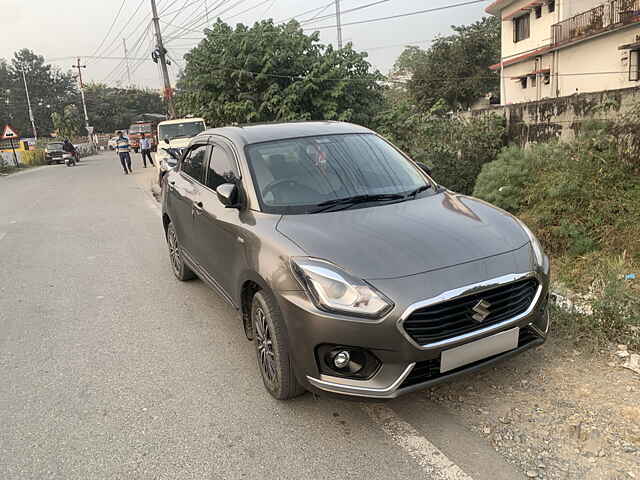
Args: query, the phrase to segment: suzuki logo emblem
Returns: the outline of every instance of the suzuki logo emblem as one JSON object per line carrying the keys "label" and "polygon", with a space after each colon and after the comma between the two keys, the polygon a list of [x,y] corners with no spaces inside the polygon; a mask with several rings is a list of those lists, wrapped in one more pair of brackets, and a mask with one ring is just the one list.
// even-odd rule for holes
{"label": "suzuki logo emblem", "polygon": [[475,313],[472,317],[474,321],[480,323],[484,321],[490,314],[489,307],[490,309],[491,305],[488,301],[484,300],[480,300],[472,309]]}

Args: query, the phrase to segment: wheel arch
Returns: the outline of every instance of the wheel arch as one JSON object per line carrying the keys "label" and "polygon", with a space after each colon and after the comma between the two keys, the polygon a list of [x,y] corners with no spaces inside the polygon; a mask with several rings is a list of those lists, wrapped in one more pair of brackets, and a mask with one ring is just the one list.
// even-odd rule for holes
{"label": "wheel arch", "polygon": [[261,276],[254,272],[248,272],[243,275],[239,290],[239,302],[241,315],[246,338],[253,341],[253,329],[250,316],[252,301],[255,294],[260,291],[264,291],[273,296],[273,292],[266,281]]}

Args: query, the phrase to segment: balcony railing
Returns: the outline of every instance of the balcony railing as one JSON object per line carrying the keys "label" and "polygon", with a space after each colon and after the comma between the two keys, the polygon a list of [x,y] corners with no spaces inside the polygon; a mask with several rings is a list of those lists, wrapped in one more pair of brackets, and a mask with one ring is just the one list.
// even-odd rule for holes
{"label": "balcony railing", "polygon": [[613,0],[587,11],[586,11],[552,26],[552,37],[554,45],[562,44],[589,37],[606,31],[615,29],[621,26],[633,23],[640,21],[640,0]]}

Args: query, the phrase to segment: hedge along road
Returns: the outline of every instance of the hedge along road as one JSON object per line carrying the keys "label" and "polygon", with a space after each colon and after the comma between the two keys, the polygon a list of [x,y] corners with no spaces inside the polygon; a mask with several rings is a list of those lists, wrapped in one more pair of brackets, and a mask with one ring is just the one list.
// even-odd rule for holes
{"label": "hedge along road", "polygon": [[275,401],[264,391],[256,366],[252,344],[245,339],[237,314],[199,280],[182,284],[172,277],[158,210],[146,188],[155,170],[142,170],[136,155],[133,176],[124,176],[113,152],[84,159],[76,168],[53,166],[0,178],[0,420],[0,479],[56,478],[73,479],[107,478],[168,479],[304,478],[435,479],[512,479],[521,477],[483,441],[465,429],[454,415],[431,403],[419,392],[384,405],[305,395],[287,403]]}

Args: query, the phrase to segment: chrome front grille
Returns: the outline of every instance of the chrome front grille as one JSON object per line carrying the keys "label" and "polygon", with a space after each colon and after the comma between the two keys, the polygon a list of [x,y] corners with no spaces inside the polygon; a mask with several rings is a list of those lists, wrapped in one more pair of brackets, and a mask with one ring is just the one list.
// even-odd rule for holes
{"label": "chrome front grille", "polygon": [[527,278],[515,282],[502,285],[476,293],[459,297],[415,310],[404,321],[402,327],[412,340],[419,345],[425,345],[461,335],[507,320],[525,312],[534,300],[539,284],[535,278]]}

